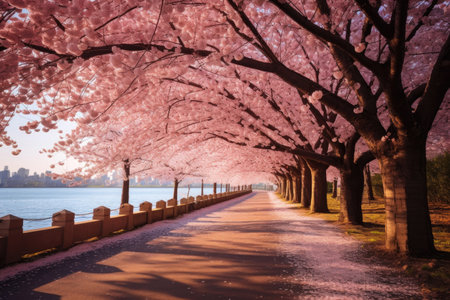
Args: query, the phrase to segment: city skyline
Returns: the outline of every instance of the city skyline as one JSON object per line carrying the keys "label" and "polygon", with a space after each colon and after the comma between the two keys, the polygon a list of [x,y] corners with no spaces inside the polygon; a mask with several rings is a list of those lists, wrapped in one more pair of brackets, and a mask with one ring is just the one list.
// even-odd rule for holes
{"label": "city skyline", "polygon": [[34,172],[30,176],[30,170],[22,167],[15,172],[11,172],[11,171],[7,165],[0,172],[0,188],[9,187],[62,187],[67,186],[60,181],[62,180],[53,180],[50,176],[46,176],[51,172],[49,170],[44,173],[40,173]]}
{"label": "city skyline", "polygon": [[[47,170],[44,172],[39,173],[35,172],[30,172],[30,170],[20,166],[15,172],[10,169],[8,165],[5,165],[0,171],[0,188],[11,187],[67,187],[71,186],[70,183],[64,183],[58,179],[52,179],[50,175],[51,171]],[[99,175],[87,180],[84,180],[82,184],[78,185],[83,187],[90,186],[118,187],[122,185],[122,177],[116,170],[110,174]],[[170,186],[172,182],[161,182],[157,179],[149,176],[149,177],[137,179],[137,177],[130,178],[130,186]],[[76,179],[76,181],[81,180],[81,179]]]}

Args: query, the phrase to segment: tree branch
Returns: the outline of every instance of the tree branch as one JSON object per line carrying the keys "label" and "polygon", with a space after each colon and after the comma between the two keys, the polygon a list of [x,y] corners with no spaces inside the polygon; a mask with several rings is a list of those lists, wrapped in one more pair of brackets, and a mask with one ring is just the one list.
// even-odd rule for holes
{"label": "tree branch", "polygon": [[[412,31],[411,31],[406,39],[406,42],[408,42],[412,39],[423,24],[424,24],[422,20],[419,20],[418,24],[414,27]],[[430,14],[434,7],[438,2],[438,0],[433,0],[431,4],[429,6],[424,13],[422,17],[428,16]]]}
{"label": "tree branch", "polygon": [[355,1],[367,17],[373,24],[382,35],[387,39],[391,39],[393,35],[393,33],[388,23],[387,23],[382,19],[378,13],[376,8],[372,7],[372,5],[366,0],[355,0]]}
{"label": "tree branch", "polygon": [[271,4],[272,3],[288,16],[295,22],[306,30],[318,38],[327,43],[331,43],[335,45],[350,55],[353,59],[357,61],[370,70],[379,76],[383,76],[384,73],[382,65],[370,59],[364,55],[356,52],[353,46],[348,42],[343,39],[338,35],[334,34],[327,30],[322,28],[311,21],[301,14],[295,9],[286,1],[282,2],[278,0],[270,0]]}
{"label": "tree branch", "polygon": [[278,62],[278,59],[269,46],[248,17],[243,11],[242,9],[238,8],[237,4],[232,1],[233,0],[229,0],[227,1],[230,5],[239,15],[241,19],[244,23],[250,30],[256,38],[258,41],[260,45],[264,55],[272,62]]}
{"label": "tree branch", "polygon": [[442,48],[440,53],[434,66],[429,80],[425,89],[424,94],[416,110],[415,115],[418,120],[421,124],[423,129],[427,132],[429,131],[433,123],[434,119],[445,96],[450,86],[449,77],[450,79],[450,34]]}

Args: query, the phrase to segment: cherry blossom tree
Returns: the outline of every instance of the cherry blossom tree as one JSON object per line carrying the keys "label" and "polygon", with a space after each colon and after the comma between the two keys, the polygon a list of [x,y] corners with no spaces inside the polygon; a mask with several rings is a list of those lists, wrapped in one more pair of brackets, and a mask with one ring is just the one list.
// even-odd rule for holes
{"label": "cherry blossom tree", "polygon": [[[317,106],[317,94],[306,98],[276,79],[260,81],[245,79],[240,75],[242,70],[235,70],[236,80],[225,80],[228,69],[222,74],[217,74],[217,67],[211,68],[204,67],[205,77],[198,78],[199,69],[195,69],[195,73],[164,79],[186,86],[190,94],[196,97],[193,101],[211,106],[208,112],[203,112],[202,116],[210,113],[212,117],[204,127],[214,136],[235,144],[277,151],[283,151],[304,158],[298,158],[299,162],[284,168],[282,177],[286,177],[289,192],[295,184],[295,192],[290,192],[287,196],[291,201],[300,202],[305,206],[309,207],[309,169],[313,169],[314,174],[313,205],[311,211],[327,212],[326,201],[326,182],[325,171],[330,164],[341,170],[342,194],[342,220],[362,224],[361,200],[363,188],[363,169],[365,164],[374,158],[367,147],[356,146],[360,136],[347,122],[323,106]],[[319,82],[320,72],[311,62],[311,69],[316,75]],[[362,150],[361,154],[355,158],[356,149]],[[214,91],[210,91],[206,86],[215,86]],[[299,110],[298,101],[304,104]],[[299,178],[308,182],[302,185]],[[217,98],[212,92],[218,94],[223,98]],[[226,126],[221,126],[215,123],[226,124]],[[303,167],[305,176],[301,176]],[[247,71],[246,76],[251,77]],[[318,185],[319,180],[322,184]],[[303,188],[304,192],[299,191]]]}
{"label": "cherry blossom tree", "polygon": [[[251,39],[266,61],[244,56],[235,63],[275,74],[304,93],[310,94],[320,90],[323,94],[319,101],[332,109],[355,127],[379,162],[382,173],[386,199],[386,248],[416,254],[428,254],[434,251],[426,194],[425,171],[425,147],[427,135],[448,89],[447,83],[449,54],[448,23],[443,16],[445,4],[438,5],[437,1],[427,2],[399,1],[370,3],[366,1],[357,1],[351,4],[335,1],[332,7],[325,1],[298,3],[282,1],[268,1],[274,5],[257,11],[254,3],[227,1],[244,25],[235,29],[239,33],[242,26],[253,32]],[[321,85],[315,83],[303,73],[298,73],[291,60],[282,61],[280,55],[275,54],[278,45],[271,42],[270,37],[280,27],[272,25],[272,30],[262,31],[269,17],[273,23],[296,28],[298,36],[304,35],[326,48],[333,60],[328,62],[331,68],[329,75],[337,67],[337,77],[344,76],[358,99],[358,104],[349,103],[340,95]],[[379,104],[388,108],[388,119],[380,119]],[[415,54],[424,50],[423,40],[429,42],[426,53]],[[332,8],[341,12],[332,14]],[[230,25],[236,19],[231,16]]]}
{"label": "cherry blossom tree", "polygon": [[[194,66],[240,66],[259,71],[262,82],[267,74],[274,74],[295,89],[302,98],[293,98],[303,107],[302,99],[310,97],[333,112],[344,121],[338,121],[341,130],[346,131],[348,122],[355,129],[371,152],[379,161],[386,197],[386,248],[414,254],[430,254],[434,249],[426,197],[425,152],[428,134],[444,99],[448,104],[448,70],[449,51],[447,2],[430,1],[286,1],[164,1],[158,2],[124,1],[63,1],[57,5],[51,1],[13,0],[1,3],[0,35],[1,85],[0,130],[2,143],[19,150],[6,131],[9,120],[16,112],[42,114],[42,121],[26,124],[22,130],[55,129],[57,119],[74,119],[78,111],[90,112],[85,119],[86,124],[104,116],[114,107],[131,107],[150,94],[157,102],[180,98],[170,90],[154,89],[162,77],[174,78]],[[270,137],[286,149],[291,145],[274,135]],[[298,148],[303,160],[314,152]],[[310,62],[320,70],[321,78],[317,81]],[[314,130],[316,136],[323,134]]]}

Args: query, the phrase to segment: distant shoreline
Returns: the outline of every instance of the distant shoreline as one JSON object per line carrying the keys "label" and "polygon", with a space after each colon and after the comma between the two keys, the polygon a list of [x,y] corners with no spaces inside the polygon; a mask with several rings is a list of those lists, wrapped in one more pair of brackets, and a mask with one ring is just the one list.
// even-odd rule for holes
{"label": "distant shoreline", "polygon": [[[25,186],[5,187],[0,187],[0,189],[4,189],[9,188],[9,189],[22,188],[75,188],[73,189],[82,188],[123,188],[120,186],[99,186],[94,185],[90,186],[71,186],[73,187],[67,186],[62,186],[58,187],[52,186],[36,186],[38,187],[32,186]],[[175,186],[169,186],[171,185],[165,186],[160,186],[146,185],[144,186],[130,186],[130,188],[172,188]],[[204,188],[212,188],[212,184],[211,186],[207,185],[204,185]],[[191,186],[190,188],[200,188],[200,186]],[[178,188],[188,188],[187,186],[181,186]]]}

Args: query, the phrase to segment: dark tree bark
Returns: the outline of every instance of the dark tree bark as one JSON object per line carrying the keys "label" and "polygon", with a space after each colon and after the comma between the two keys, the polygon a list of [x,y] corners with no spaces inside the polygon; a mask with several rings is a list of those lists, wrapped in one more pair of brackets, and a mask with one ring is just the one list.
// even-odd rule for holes
{"label": "dark tree bark", "polygon": [[296,173],[292,175],[293,179],[293,198],[292,202],[295,203],[300,203],[301,201],[301,173],[297,171]]}
{"label": "dark tree bark", "polygon": [[213,194],[216,195],[217,193],[217,185],[214,181],[213,188]]}
{"label": "dark tree bark", "polygon": [[360,226],[363,222],[362,210],[361,208],[364,183],[363,171],[360,167],[353,163],[349,163],[348,165],[340,169],[341,184],[340,203],[340,212],[339,221],[346,223],[359,224]]}
{"label": "dark tree bark", "polygon": [[201,196],[205,195],[204,194],[204,182],[202,178],[201,183]]}
{"label": "dark tree bark", "polygon": [[285,200],[288,201],[290,200],[291,194],[291,182],[290,178],[286,173],[286,195]]}
{"label": "dark tree bark", "polygon": [[426,182],[426,170],[425,139],[420,140],[410,140],[403,143],[399,142],[393,147],[394,151],[385,154],[378,158],[381,170],[386,207],[386,248],[392,250],[398,251],[414,255],[429,255],[435,252],[431,223],[428,206]]}
{"label": "dark tree bark", "polygon": [[365,179],[366,183],[368,200],[371,200],[369,201],[375,200],[373,190],[371,178],[371,174],[369,165],[366,165],[365,170],[364,168]]}
{"label": "dark tree bark", "polygon": [[332,198],[337,198],[337,178],[334,178],[333,181],[332,196]]}
{"label": "dark tree bark", "polygon": [[310,169],[306,163],[303,159],[300,160],[301,166],[301,179],[302,183],[301,188],[301,207],[308,208],[310,207],[311,201],[311,187],[312,189],[311,174]]}
{"label": "dark tree bark", "polygon": [[375,158],[372,153],[368,151],[360,155],[358,159],[355,160],[355,146],[360,137],[360,136],[356,131],[346,143],[341,154],[341,165],[339,166],[341,182],[340,205],[340,212],[339,219],[341,222],[361,225],[363,222],[362,207],[361,209],[364,184],[364,175],[363,171],[366,164]]}
{"label": "dark tree bark", "polygon": [[281,194],[282,198],[286,199],[284,198],[286,198],[287,190],[287,181],[286,176],[283,175],[282,180],[282,192]]}
{"label": "dark tree bark", "polygon": [[295,195],[294,196],[295,188],[294,183],[295,185],[294,179],[291,173],[288,173],[289,187],[289,196],[286,200],[290,202],[293,202]]}
{"label": "dark tree bark", "polygon": [[175,178],[174,183],[173,199],[178,200],[178,186],[179,182],[177,178]]}
{"label": "dark tree bark", "polygon": [[124,166],[125,179],[123,180],[123,184],[121,198],[121,204],[124,204],[129,203],[129,184],[130,168],[130,164],[129,159],[126,159],[125,158],[123,168]]}
{"label": "dark tree bark", "polygon": [[329,166],[310,160],[306,160],[307,164],[309,167],[311,172],[312,188],[312,194],[310,207],[310,211],[314,213],[315,212],[321,212],[325,213],[329,212],[327,204],[327,200],[326,196],[327,194],[327,190],[326,171]]}

